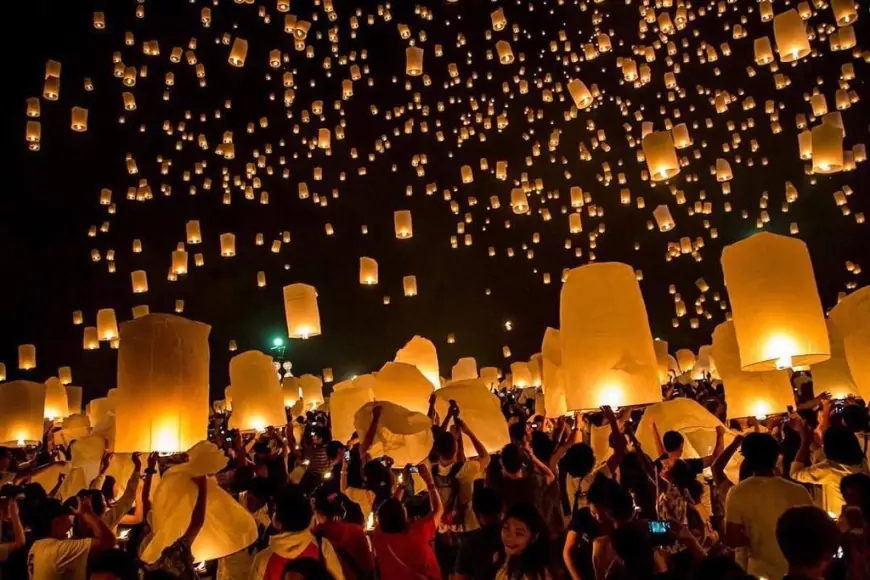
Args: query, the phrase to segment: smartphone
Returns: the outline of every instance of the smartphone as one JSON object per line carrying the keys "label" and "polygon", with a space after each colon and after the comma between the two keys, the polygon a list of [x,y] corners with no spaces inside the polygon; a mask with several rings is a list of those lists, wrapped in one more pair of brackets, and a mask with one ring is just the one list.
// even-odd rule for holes
{"label": "smartphone", "polygon": [[409,472],[412,473],[418,473],[419,470],[417,466],[412,466],[409,468]]}
{"label": "smartphone", "polygon": [[676,539],[672,531],[670,522],[663,520],[650,520],[648,523],[648,529],[650,536],[651,543],[656,547],[672,545]]}
{"label": "smartphone", "polygon": [[344,453],[344,458],[346,462],[349,462],[351,458],[351,453],[349,450]]}

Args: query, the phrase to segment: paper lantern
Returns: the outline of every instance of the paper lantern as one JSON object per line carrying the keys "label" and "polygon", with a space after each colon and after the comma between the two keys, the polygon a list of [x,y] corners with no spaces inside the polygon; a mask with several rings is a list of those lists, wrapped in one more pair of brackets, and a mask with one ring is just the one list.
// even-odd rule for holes
{"label": "paper lantern", "polygon": [[672,178],[680,172],[680,167],[673,141],[670,131],[661,131],[648,134],[642,139],[642,149],[652,181],[660,181]]}
{"label": "paper lantern", "polygon": [[334,379],[333,375],[333,371],[332,368],[324,368],[322,371],[323,382],[329,384],[327,383],[332,383]]}
{"label": "paper lantern", "polygon": [[423,49],[416,47],[407,47],[405,52],[406,54],[406,76],[420,76],[423,72]]}
{"label": "paper lantern", "polygon": [[499,381],[499,376],[500,372],[498,368],[494,367],[482,367],[480,370],[480,379],[488,389],[493,389],[498,387]]}
{"label": "paper lantern", "polygon": [[826,361],[812,365],[810,369],[812,376],[814,390],[818,392],[830,392],[833,398],[840,399],[852,395],[862,397],[852,376],[846,353],[845,342],[836,325],[832,320],[826,320],[831,344],[831,358]]}
{"label": "paper lantern", "polygon": [[766,65],[772,63],[774,59],[773,51],[771,46],[770,39],[766,36],[754,40],[754,53],[755,63],[760,66]]}
{"label": "paper lantern", "polygon": [[67,393],[68,411],[70,415],[82,414],[82,387],[66,385],[65,388]]}
{"label": "paper lantern", "polygon": [[234,40],[228,60],[231,65],[237,67],[243,67],[247,56],[248,48],[248,43],[246,40],[237,37]]}
{"label": "paper lantern", "polygon": [[506,21],[503,9],[499,8],[491,13],[491,19],[492,29],[497,32],[503,30],[506,25]]}
{"label": "paper lantern", "polygon": [[36,366],[36,349],[35,345],[29,344],[26,344],[18,346],[18,366],[19,370],[33,370]]}
{"label": "paper lantern", "polygon": [[236,255],[235,244],[235,235],[231,233],[225,233],[220,235],[221,256],[226,257],[231,257]]}
{"label": "paper lantern", "polygon": [[764,371],[816,364],[830,358],[830,344],[810,258],[806,245],[799,239],[763,232],[726,247],[723,251],[721,260],[725,282],[731,302],[734,323],[743,371]]}
{"label": "paper lantern", "polygon": [[803,58],[810,54],[811,48],[804,23],[796,9],[790,9],[775,16],[773,20],[774,34],[781,62],[792,62]]}
{"label": "paper lantern", "polygon": [[794,399],[787,371],[772,371],[746,372],[741,369],[741,354],[738,348],[738,341],[733,321],[728,321],[717,326],[713,334],[713,356],[716,366],[725,386],[725,397],[728,418],[759,417],[785,412],[788,405],[794,405]]}
{"label": "paper lantern", "polygon": [[88,125],[88,110],[80,107],[73,107],[71,111],[71,130],[78,132],[82,132],[87,131]]}
{"label": "paper lantern", "polygon": [[110,401],[108,397],[92,399],[88,404],[86,412],[91,425],[96,429],[99,427],[104,427],[109,424],[114,422],[114,415],[115,409],[114,404],[114,400]]}
{"label": "paper lantern", "polygon": [[[440,417],[447,417],[450,400],[456,401],[459,407],[462,420],[480,441],[488,452],[495,453],[499,451],[510,442],[507,423],[502,412],[499,398],[479,379],[449,383],[437,392],[435,407]],[[476,457],[473,444],[467,436],[463,436],[463,448],[467,457]]]}
{"label": "paper lantern", "polygon": [[378,283],[378,264],[375,259],[367,257],[360,257],[359,274],[359,278],[360,284],[367,285],[373,285]]}
{"label": "paper lantern", "polygon": [[369,450],[371,457],[390,456],[395,465],[417,465],[429,455],[433,441],[430,419],[424,413],[411,411],[393,403],[380,401],[376,403],[370,403],[359,409],[354,417],[354,427],[358,434],[367,433],[372,421],[372,407],[377,404],[383,407],[373,443]]}
{"label": "paper lantern", "polygon": [[114,309],[108,308],[110,309],[102,309],[97,312],[97,332],[100,341],[111,341],[119,336],[117,323]]}
{"label": "paper lantern", "polygon": [[148,291],[147,274],[144,270],[137,270],[131,272],[131,278],[133,293],[143,293]]}
{"label": "paper lantern", "polygon": [[840,128],[832,124],[824,123],[813,128],[811,132],[811,148],[814,173],[828,174],[841,171],[844,167],[843,134]]}
{"label": "paper lantern", "polygon": [[[669,382],[671,366],[670,362],[672,359],[668,352],[668,342],[659,339],[655,339],[653,343],[657,364],[658,375],[660,383],[663,385]],[[677,367],[676,362],[673,367]]]}
{"label": "paper lantern", "polygon": [[500,64],[510,64],[514,62],[514,55],[511,47],[509,43],[505,40],[501,40],[496,43],[496,49],[498,56]]}
{"label": "paper lantern", "polygon": [[321,334],[321,328],[316,289],[312,286],[301,283],[297,283],[283,287],[283,293],[285,316],[289,337],[307,339]]}
{"label": "paper lantern", "polygon": [[417,283],[416,276],[412,275],[402,277],[404,296],[409,297],[413,297],[417,295]]}
{"label": "paper lantern", "polygon": [[855,21],[858,17],[854,0],[831,0],[831,8],[836,21],[837,25],[841,27],[849,25]]}
{"label": "paper lantern", "polygon": [[83,315],[82,311],[74,311],[73,314],[73,324],[76,325],[81,325],[83,322]]}
{"label": "paper lantern", "polygon": [[172,262],[171,271],[177,275],[185,275],[188,271],[188,255],[186,251],[180,250],[176,250],[171,253]]}
{"label": "paper lantern", "polygon": [[5,381],[7,378],[6,366],[5,363],[0,362],[0,382]]}
{"label": "paper lantern", "polygon": [[559,330],[548,327],[545,332],[541,347],[542,363],[542,388],[544,396],[544,409],[547,417],[557,417],[567,413],[567,408],[565,390],[565,379],[562,367],[561,339]]}
{"label": "paper lantern", "polygon": [[398,363],[403,363],[415,366],[431,384],[436,389],[440,388],[440,382],[439,365],[436,347],[433,342],[421,336],[415,335],[405,346],[398,350],[394,360]]}
{"label": "paper lantern", "polygon": [[716,161],[716,168],[715,170],[718,183],[719,182],[726,182],[731,180],[733,176],[730,164],[727,160],[719,157]]}
{"label": "paper lantern", "polygon": [[456,364],[452,367],[451,374],[451,382],[470,380],[478,378],[477,361],[472,357],[465,357],[459,359]]}
{"label": "paper lantern", "polygon": [[244,431],[262,430],[269,426],[277,427],[287,423],[284,407],[284,397],[273,366],[273,358],[253,349],[235,356],[230,361],[230,379],[232,387],[232,406],[233,412],[230,418],[229,428]]}
{"label": "paper lantern", "polygon": [[299,378],[299,384],[302,398],[306,406],[313,410],[324,403],[323,388],[323,384],[320,378],[310,374],[305,374]]}
{"label": "paper lantern", "polygon": [[135,319],[140,318],[149,314],[150,314],[150,309],[148,305],[137,305],[132,308],[132,318]]}
{"label": "paper lantern", "polygon": [[582,110],[590,106],[593,101],[593,97],[584,83],[578,79],[573,79],[568,84],[568,90],[577,108]]}
{"label": "paper lantern", "polygon": [[413,235],[412,218],[410,210],[400,210],[394,212],[394,226],[396,238],[401,239],[410,239]]}
{"label": "paper lantern", "polygon": [[[842,339],[849,370],[858,391],[866,401],[870,399],[870,287],[865,287],[850,294],[841,300],[830,312],[830,319],[836,326],[837,332]],[[837,347],[833,345],[836,336],[832,340],[832,352]]]}
{"label": "paper lantern", "polygon": [[359,380],[361,376],[351,381],[345,381],[336,385],[336,389],[330,397],[329,401],[331,421],[331,427],[333,439],[344,443],[350,440],[354,432],[354,418],[357,412],[363,407],[374,400],[374,395],[371,386],[372,382],[368,380]]}
{"label": "paper lantern", "polygon": [[56,377],[50,377],[45,383],[45,394],[44,417],[50,420],[59,419],[69,415],[67,392],[60,380]]}
{"label": "paper lantern", "polygon": [[300,392],[299,379],[292,376],[285,376],[281,382],[281,386],[284,404],[284,408],[291,408],[301,399]]}
{"label": "paper lantern", "polygon": [[83,348],[86,350],[94,350],[99,349],[99,338],[97,328],[98,327],[91,326],[87,327],[84,327],[83,336]]}
{"label": "paper lantern", "polygon": [[526,388],[532,386],[532,378],[528,363],[517,361],[510,365],[513,386],[516,388]]}
{"label": "paper lantern", "polygon": [[515,214],[526,214],[529,210],[529,206],[528,199],[524,190],[520,188],[514,188],[511,192],[511,205],[512,209]]}
{"label": "paper lantern", "polygon": [[582,221],[581,214],[577,213],[570,213],[569,216],[569,234],[577,234],[582,232]]}
{"label": "paper lantern", "polygon": [[387,362],[378,372],[374,373],[375,384],[371,387],[376,401],[387,401],[393,403],[413,412],[426,413],[428,409],[428,400],[434,389],[432,383],[413,365],[395,362]]}
{"label": "paper lantern", "polygon": [[654,218],[660,232],[666,232],[671,230],[676,226],[668,206],[663,204],[656,207],[653,213]]}
{"label": "paper lantern", "polygon": [[202,239],[200,225],[198,220],[194,220],[186,222],[186,236],[188,244],[197,244],[201,243]]}
{"label": "paper lantern", "polygon": [[121,342],[118,357],[118,385],[115,395],[115,411],[117,424],[124,427],[116,431],[115,450],[120,453],[147,452],[155,451],[169,453],[182,451],[207,438],[209,399],[209,357],[208,336],[211,330],[208,325],[167,314],[152,314],[122,324],[120,331]]}
{"label": "paper lantern", "polygon": [[677,362],[681,373],[690,373],[694,367],[696,362],[696,358],[694,352],[689,349],[680,349],[675,352]]}
{"label": "paper lantern", "polygon": [[644,303],[633,268],[620,263],[599,263],[576,268],[569,272],[560,295],[560,315],[562,363],[565,373],[567,406],[569,410],[593,409],[605,404],[617,407],[655,402],[661,399],[655,352]]}
{"label": "paper lantern", "polygon": [[36,445],[42,441],[43,435],[45,392],[44,384],[27,381],[13,381],[0,384],[0,446],[11,446]]}
{"label": "paper lantern", "polygon": [[683,149],[692,145],[692,141],[687,126],[684,122],[673,127],[672,131],[672,135],[676,150],[677,149]]}

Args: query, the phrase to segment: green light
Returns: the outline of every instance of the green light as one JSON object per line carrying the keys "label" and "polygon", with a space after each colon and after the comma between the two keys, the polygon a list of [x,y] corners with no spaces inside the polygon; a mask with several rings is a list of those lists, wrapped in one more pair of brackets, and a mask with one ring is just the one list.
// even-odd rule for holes
{"label": "green light", "polygon": [[278,347],[283,346],[284,342],[282,338],[278,337],[277,337],[273,339],[273,346]]}

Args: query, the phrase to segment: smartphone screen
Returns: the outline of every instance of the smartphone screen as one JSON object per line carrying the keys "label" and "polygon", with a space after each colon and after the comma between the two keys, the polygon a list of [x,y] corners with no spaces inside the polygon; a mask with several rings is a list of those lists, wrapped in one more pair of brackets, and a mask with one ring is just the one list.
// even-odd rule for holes
{"label": "smartphone screen", "polygon": [[659,520],[651,520],[648,522],[649,528],[649,532],[656,535],[665,534],[671,531],[671,527],[669,521]]}

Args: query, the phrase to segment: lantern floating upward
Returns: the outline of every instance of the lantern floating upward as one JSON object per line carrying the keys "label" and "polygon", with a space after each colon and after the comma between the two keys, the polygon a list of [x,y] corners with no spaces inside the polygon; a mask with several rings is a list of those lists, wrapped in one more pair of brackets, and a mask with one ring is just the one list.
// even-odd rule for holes
{"label": "lantern floating upward", "polygon": [[406,76],[420,76],[423,72],[423,49],[416,47],[406,47]]}
{"label": "lantern floating upward", "polygon": [[50,377],[45,383],[45,391],[44,418],[51,420],[63,418],[69,415],[67,392],[60,380],[56,377]]}
{"label": "lantern floating upward", "polygon": [[478,371],[476,359],[472,357],[463,357],[458,360],[456,364],[452,367],[451,374],[451,382],[478,379]]}
{"label": "lantern floating upward", "polygon": [[378,264],[375,259],[367,257],[360,257],[359,274],[359,278],[360,284],[367,285],[374,285],[378,283]]}
{"label": "lantern floating upward", "polygon": [[763,371],[806,366],[822,362],[830,357],[830,344],[810,258],[806,245],[799,239],[763,232],[726,247],[723,251],[721,260],[725,282],[731,302],[734,325],[743,371]]}
{"label": "lantern floating upward", "polygon": [[870,400],[870,287],[864,287],[850,294],[841,300],[830,312],[830,318],[836,326],[837,331],[843,342],[843,346],[850,373],[858,391],[865,400]]}
{"label": "lantern floating upward", "polygon": [[[441,417],[446,417],[449,411],[450,402],[455,401],[461,410],[462,421],[467,425],[488,452],[496,453],[510,442],[507,423],[502,412],[499,397],[492,393],[480,378],[466,381],[451,382],[438,392],[434,407]],[[463,448],[469,458],[475,455],[473,443],[464,435]]]}
{"label": "lantern floating upward", "polygon": [[404,276],[402,280],[403,284],[403,288],[404,296],[409,297],[413,297],[417,295],[417,283],[416,276],[412,275],[407,275],[409,276]]}
{"label": "lantern floating upward", "polygon": [[133,293],[144,293],[148,291],[147,273],[143,270],[137,270],[131,272],[131,277],[132,287]]}
{"label": "lantern floating upward", "polygon": [[116,424],[123,427],[116,430],[115,451],[121,453],[156,451],[166,453],[184,451],[207,438],[209,402],[209,353],[208,338],[210,326],[168,314],[153,314],[122,323],[120,329],[120,347],[118,355],[118,385],[115,397]]}
{"label": "lantern floating upward", "polygon": [[654,218],[660,232],[666,232],[671,230],[676,226],[668,206],[663,204],[656,207],[653,213]]}
{"label": "lantern floating upward", "polygon": [[244,67],[248,49],[248,42],[244,39],[236,37],[234,40],[228,60],[231,65],[237,67]]}
{"label": "lantern floating upward", "polygon": [[354,432],[354,417],[357,411],[365,405],[374,401],[373,389],[374,379],[372,375],[365,375],[357,377],[351,381],[344,381],[337,384],[329,402],[330,415],[332,419],[332,435],[335,440],[344,442],[350,440]]}
{"label": "lantern floating upward", "polygon": [[578,79],[573,79],[568,84],[568,89],[577,109],[584,109],[590,106],[593,102],[593,98],[590,92],[584,83]]}
{"label": "lantern floating upward", "polygon": [[7,374],[6,367],[5,363],[0,362],[0,382],[6,381],[7,377]]}
{"label": "lantern floating upward", "polygon": [[821,392],[829,392],[834,399],[841,399],[851,396],[861,397],[865,395],[859,391],[851,373],[850,366],[847,359],[844,339],[833,320],[826,320],[831,346],[831,358],[825,361],[811,366],[811,372],[814,390]]}
{"label": "lantern floating upward", "polygon": [[82,413],[82,398],[83,392],[82,387],[66,385],[65,388],[67,393],[68,411],[70,415]]}
{"label": "lantern floating upward", "polygon": [[672,136],[670,131],[661,131],[648,134],[642,139],[642,149],[652,181],[660,181],[672,178],[680,172],[679,164]]}
{"label": "lantern floating upward", "polygon": [[412,218],[410,210],[400,210],[394,212],[394,226],[396,238],[401,239],[410,239],[413,235]]}
{"label": "lantern floating upward", "polygon": [[36,366],[36,349],[35,345],[29,344],[25,344],[18,347],[18,366],[19,370],[33,370]]}
{"label": "lantern floating upward", "polygon": [[301,283],[284,286],[283,293],[285,316],[289,337],[306,339],[321,334],[321,328],[316,289],[312,286]]}
{"label": "lantern floating upward", "polygon": [[86,350],[94,350],[99,349],[99,338],[96,326],[85,326],[83,332],[83,348]]}
{"label": "lantern floating upward", "polygon": [[565,372],[566,402],[568,410],[595,409],[602,405],[618,407],[661,401],[661,395],[655,354],[645,306],[633,268],[625,264],[615,263],[599,263],[576,268],[569,272],[560,296],[560,330],[562,365]]}
{"label": "lantern floating upward", "polygon": [[773,21],[774,33],[779,54],[782,62],[790,62],[801,59],[810,54],[811,50],[804,22],[796,9],[790,9],[775,16]]}
{"label": "lantern floating upward", "polygon": [[376,401],[389,402],[401,406],[410,411],[425,413],[428,409],[428,402],[433,390],[433,386],[414,365],[395,362],[387,362],[378,372],[374,373],[375,382],[372,388]]}
{"label": "lantern floating upward", "polygon": [[193,220],[186,223],[186,236],[188,244],[197,244],[201,243],[202,239],[201,233],[200,224],[198,220]]}
{"label": "lantern floating upward", "polygon": [[97,312],[97,332],[100,341],[110,341],[119,337],[118,324],[116,318],[114,309],[108,308],[110,309],[102,309]]}
{"label": "lantern floating upward", "polygon": [[405,346],[397,351],[395,358],[395,362],[409,364],[415,366],[432,385],[436,389],[440,388],[440,382],[439,365],[436,347],[432,341],[420,336],[414,336]]}
{"label": "lantern floating upward", "polygon": [[230,428],[245,431],[262,430],[269,426],[281,426],[287,422],[284,410],[284,397],[274,369],[271,357],[258,351],[248,351],[233,357],[230,361],[230,377],[232,388],[232,403],[233,413],[230,419]]}
{"label": "lantern floating upward", "polygon": [[299,378],[299,385],[302,398],[307,408],[312,410],[315,409],[324,403],[323,390],[323,384],[320,378],[310,374],[306,374]]}
{"label": "lantern floating upward", "polygon": [[12,446],[35,445],[42,441],[43,435],[45,392],[44,384],[27,381],[13,381],[0,384],[0,446]]}
{"label": "lantern floating upward", "polygon": [[231,233],[225,233],[220,235],[221,256],[226,257],[230,257],[235,256],[236,252],[235,247],[235,235]]}
{"label": "lantern floating upward", "polygon": [[542,363],[542,386],[546,416],[551,417],[564,415],[567,411],[565,391],[565,379],[562,367],[561,339],[559,330],[548,327],[545,332],[541,347]]}
{"label": "lantern floating upward", "polygon": [[811,151],[814,173],[828,174],[841,171],[844,166],[843,131],[835,125],[824,123],[813,128],[811,132]]}

